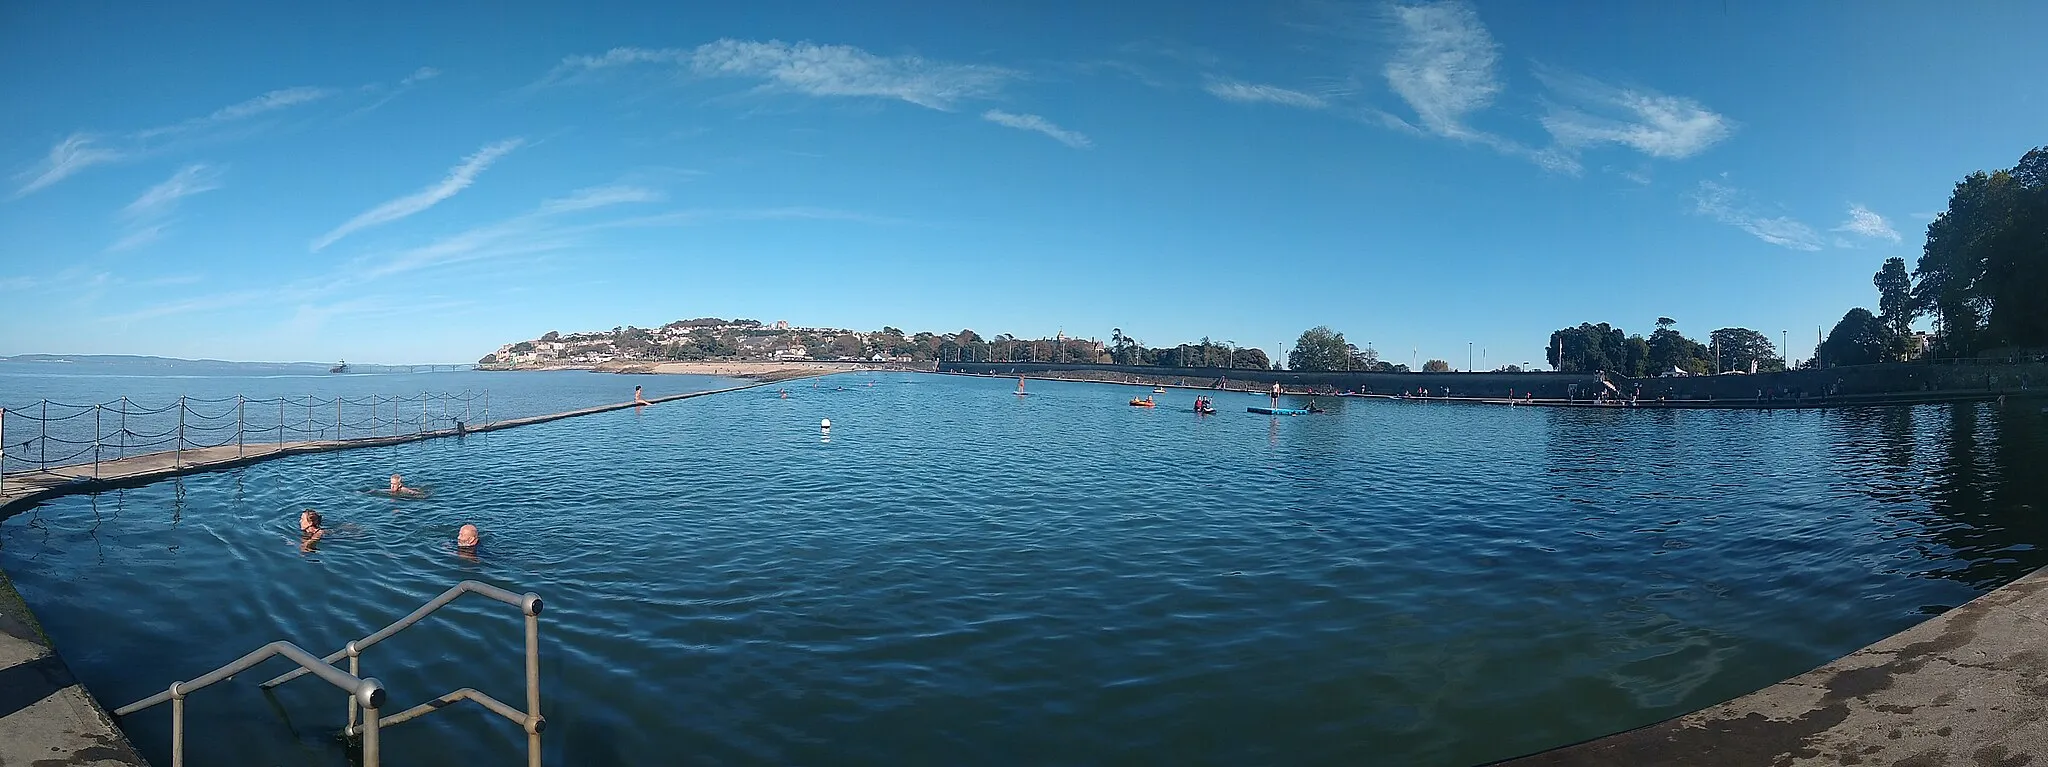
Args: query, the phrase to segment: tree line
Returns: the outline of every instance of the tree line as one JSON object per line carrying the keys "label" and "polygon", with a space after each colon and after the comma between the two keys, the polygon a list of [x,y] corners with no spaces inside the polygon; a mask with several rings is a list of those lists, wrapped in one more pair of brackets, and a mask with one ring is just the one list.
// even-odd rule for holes
{"label": "tree line", "polygon": [[1552,332],[1545,358],[1555,369],[1564,372],[1610,371],[1633,377],[1673,374],[1699,375],[1731,371],[1761,372],[1785,370],[1785,361],[1767,334],[1741,326],[1712,330],[1705,341],[1693,339],[1676,329],[1677,321],[1669,317],[1658,317],[1650,336],[1632,335],[1606,323],[1586,323]]}
{"label": "tree line", "polygon": [[[2048,350],[2048,147],[2035,147],[2009,169],[1971,173],[1955,185],[1946,209],[1928,225],[1922,253],[1909,274],[1903,257],[1889,258],[1872,278],[1878,293],[1878,313],[1859,306],[1848,311],[1821,343],[1812,362],[1816,366],[1849,365],[1903,360],[1924,354],[1941,357],[2036,355]],[[1921,348],[1923,339],[1910,328],[1920,318],[1932,318],[1929,348]]]}

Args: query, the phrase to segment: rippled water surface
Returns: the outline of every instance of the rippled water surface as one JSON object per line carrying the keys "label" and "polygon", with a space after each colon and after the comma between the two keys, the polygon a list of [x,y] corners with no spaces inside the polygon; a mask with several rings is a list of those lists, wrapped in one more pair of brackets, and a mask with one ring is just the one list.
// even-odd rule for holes
{"label": "rippled water surface", "polygon": [[[545,596],[542,660],[549,760],[553,764],[1276,763],[1464,765],[1516,755],[1654,721],[1765,686],[1866,644],[2048,562],[2043,418],[2038,407],[1978,405],[1798,412],[1625,412],[1325,399],[1330,414],[1276,419],[1241,412],[1260,398],[1223,394],[1214,417],[1187,413],[1188,392],[1166,393],[1157,411],[1125,407],[1131,387],[1033,382],[1027,398],[1005,381],[885,373],[731,393],[454,440],[300,457],[92,497],[65,498],[0,522],[0,558],[86,685],[107,704],[129,703],[280,637],[321,653],[399,616],[456,580],[472,577]],[[341,764],[342,698],[310,678],[263,696],[260,674],[203,691],[189,700],[193,764]],[[466,684],[513,702],[521,699],[517,611],[470,601],[368,652],[364,664],[404,707]],[[515,725],[460,707],[386,732],[392,764],[515,763],[524,747]],[[167,764],[168,712],[153,710],[124,723],[146,755]],[[310,505],[342,530],[308,554],[297,548],[294,514]],[[429,500],[396,502],[364,492],[394,470],[434,489]],[[463,522],[483,528],[481,561],[457,558],[450,541]]]}

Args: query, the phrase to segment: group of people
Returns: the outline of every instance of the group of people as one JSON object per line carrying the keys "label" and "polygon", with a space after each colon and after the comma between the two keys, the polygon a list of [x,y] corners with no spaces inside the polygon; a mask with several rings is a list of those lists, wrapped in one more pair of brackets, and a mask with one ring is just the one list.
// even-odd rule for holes
{"label": "group of people", "polygon": [[[309,508],[302,511],[299,522],[301,535],[300,548],[302,552],[311,552],[318,541],[330,534],[330,528],[325,525],[323,517],[318,511]],[[459,528],[456,540],[457,554],[473,560],[480,541],[480,532],[474,524],[464,524]],[[392,498],[424,498],[429,494],[425,489],[407,486],[399,473],[390,476],[387,492]]]}

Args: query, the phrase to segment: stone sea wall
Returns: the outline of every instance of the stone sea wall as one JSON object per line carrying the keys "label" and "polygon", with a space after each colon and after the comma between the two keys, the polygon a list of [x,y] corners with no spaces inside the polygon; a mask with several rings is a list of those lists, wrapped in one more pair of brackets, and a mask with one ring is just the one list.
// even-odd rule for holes
{"label": "stone sea wall", "polygon": [[[1013,375],[1166,385],[1213,386],[1225,378],[1233,389],[1263,388],[1277,381],[1292,390],[1339,391],[1391,394],[1426,388],[1433,395],[1492,398],[1531,395],[1540,399],[1585,398],[1602,389],[1599,374],[1536,372],[1512,373],[1401,373],[1319,372],[1015,362],[940,362],[939,372],[990,375]],[[2048,363],[1930,363],[1910,362],[1768,373],[1633,379],[1617,375],[1608,377],[1625,396],[1640,390],[1642,399],[1726,400],[1771,398],[1937,392],[1978,393],[2038,392],[2048,385]]]}

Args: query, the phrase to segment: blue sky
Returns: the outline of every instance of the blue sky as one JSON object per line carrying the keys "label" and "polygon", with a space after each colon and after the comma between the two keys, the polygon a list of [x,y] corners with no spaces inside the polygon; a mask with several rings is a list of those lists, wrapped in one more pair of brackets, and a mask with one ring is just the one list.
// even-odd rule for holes
{"label": "blue sky", "polygon": [[1875,298],[1868,279],[1886,256],[1917,257],[1925,226],[1962,174],[2012,165],[2048,124],[2048,97],[2026,79],[2048,68],[2048,4],[1786,3],[1012,3],[1008,4],[782,3],[7,4],[0,7],[0,99],[9,116],[0,137],[0,353],[130,353],[259,360],[470,361],[502,343],[540,334],[710,315],[836,326],[1106,336],[1115,326],[1154,346],[1210,336],[1274,350],[1310,325],[1329,324],[1396,361],[1442,357],[1464,368],[1468,342],[1487,354],[1480,367],[1539,359],[1551,329],[1596,320],[1644,333],[1663,314],[1696,336],[1723,325],[1790,332],[1794,356],[1810,355],[1814,329]]}

